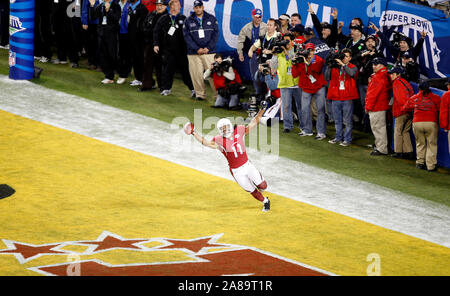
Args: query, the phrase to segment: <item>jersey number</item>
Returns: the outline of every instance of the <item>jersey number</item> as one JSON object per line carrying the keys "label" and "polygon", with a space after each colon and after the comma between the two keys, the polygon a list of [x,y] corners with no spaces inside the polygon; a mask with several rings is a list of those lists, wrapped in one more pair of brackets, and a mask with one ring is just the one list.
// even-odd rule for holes
{"label": "jersey number", "polygon": [[236,144],[235,146],[232,146],[232,150],[234,154],[235,158],[238,158],[238,155],[236,147],[237,147],[241,155],[243,154],[243,152],[242,148],[240,144]]}

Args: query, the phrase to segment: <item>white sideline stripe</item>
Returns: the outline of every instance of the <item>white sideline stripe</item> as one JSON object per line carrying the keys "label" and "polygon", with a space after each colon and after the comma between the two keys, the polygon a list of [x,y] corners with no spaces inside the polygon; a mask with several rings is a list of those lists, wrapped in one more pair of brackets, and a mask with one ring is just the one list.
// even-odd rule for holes
{"label": "white sideline stripe", "polygon": [[[167,123],[151,118],[82,98],[42,87],[27,81],[14,81],[0,74],[0,109],[15,114],[145,154],[153,156],[217,176],[232,180],[224,157],[217,151],[203,147],[192,138],[184,135],[180,126],[176,128]],[[270,192],[396,231],[450,248],[450,208],[444,205],[422,199],[376,185],[361,181],[281,157],[277,159],[270,155],[249,150],[249,157],[268,182]]]}

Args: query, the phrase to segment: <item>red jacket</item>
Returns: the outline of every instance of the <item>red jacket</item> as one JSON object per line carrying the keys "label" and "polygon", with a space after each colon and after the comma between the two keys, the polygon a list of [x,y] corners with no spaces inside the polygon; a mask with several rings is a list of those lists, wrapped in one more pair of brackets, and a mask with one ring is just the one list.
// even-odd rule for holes
{"label": "red jacket", "polygon": [[409,82],[404,79],[400,77],[399,77],[393,81],[393,96],[394,98],[392,107],[392,111],[394,118],[396,118],[404,114],[406,114],[406,112],[401,110],[402,106],[403,107],[410,97],[414,95],[414,91],[412,87]]}
{"label": "red jacket", "polygon": [[441,99],[440,96],[430,92],[428,95],[424,96],[422,91],[419,91],[419,93],[409,98],[409,99],[403,107],[401,111],[410,111],[414,109],[413,122],[438,122],[438,114],[440,107],[440,103]]}
{"label": "red jacket", "polygon": [[[322,69],[325,62],[320,56],[315,55],[312,63],[308,66],[304,63],[295,64],[292,68],[292,75],[294,78],[299,77],[299,87],[307,93],[313,94],[320,90],[322,87],[327,85],[326,81],[323,74]],[[312,84],[312,79],[309,78],[311,74],[314,78]]]}
{"label": "red jacket", "polygon": [[235,78],[233,81],[229,81],[224,75],[216,75],[218,74],[214,72],[212,75],[213,81],[213,83],[216,89],[218,89],[223,88],[229,84],[238,83],[242,83],[239,73],[233,67],[233,70],[235,74]]}
{"label": "red jacket", "polygon": [[389,76],[385,67],[382,68],[382,69],[372,75],[368,87],[366,95],[365,103],[365,107],[366,111],[376,112],[379,111],[385,111],[389,109],[390,93],[391,87],[392,89],[390,76]]}
{"label": "red jacket", "polygon": [[[335,100],[342,101],[349,100],[358,99],[359,97],[358,89],[356,84],[357,74],[353,78],[344,71],[341,75],[340,68],[332,68],[331,71],[330,82],[329,84],[327,98],[331,100]],[[340,90],[340,81],[344,81],[345,90]],[[357,67],[350,63],[347,66],[352,69]]]}
{"label": "red jacket", "polygon": [[440,114],[439,119],[440,127],[444,129],[445,130],[450,130],[450,91],[448,91],[441,97]]}

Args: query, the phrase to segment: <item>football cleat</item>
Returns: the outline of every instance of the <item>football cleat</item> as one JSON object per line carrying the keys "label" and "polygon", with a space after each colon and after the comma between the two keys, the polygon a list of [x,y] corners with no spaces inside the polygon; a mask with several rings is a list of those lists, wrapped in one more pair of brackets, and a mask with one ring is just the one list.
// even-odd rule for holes
{"label": "football cleat", "polygon": [[263,207],[262,211],[265,212],[269,211],[270,209],[270,201],[266,196],[267,201],[263,203]]}

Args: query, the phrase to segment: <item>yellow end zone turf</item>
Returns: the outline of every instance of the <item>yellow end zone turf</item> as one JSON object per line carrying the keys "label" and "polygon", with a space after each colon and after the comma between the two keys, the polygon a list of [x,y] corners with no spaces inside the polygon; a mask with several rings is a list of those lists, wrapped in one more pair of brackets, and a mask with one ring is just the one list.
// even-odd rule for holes
{"label": "yellow end zone turf", "polygon": [[[96,240],[104,230],[127,239],[154,238],[192,239],[224,233],[216,243],[250,246],[339,275],[365,275],[370,262],[366,261],[368,254],[375,253],[381,257],[381,275],[450,275],[450,252],[448,248],[270,193],[272,208],[270,212],[262,213],[260,204],[234,182],[54,127],[5,112],[0,110],[0,184],[7,184],[16,190],[15,194],[0,201],[0,250],[8,250],[7,241],[33,245]],[[187,261],[193,260],[181,252],[168,250],[155,253],[147,253],[119,249],[82,256],[81,260],[98,259],[111,264],[124,264],[150,262]],[[13,254],[0,254],[0,275],[39,275],[26,268],[67,262],[67,255],[46,255],[20,263]],[[82,253],[87,247],[67,244],[62,250]],[[158,246],[158,242],[148,242],[149,247]],[[200,161],[202,155],[195,155]]]}

